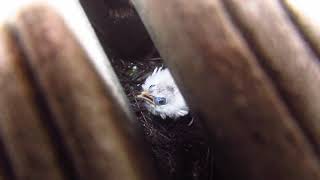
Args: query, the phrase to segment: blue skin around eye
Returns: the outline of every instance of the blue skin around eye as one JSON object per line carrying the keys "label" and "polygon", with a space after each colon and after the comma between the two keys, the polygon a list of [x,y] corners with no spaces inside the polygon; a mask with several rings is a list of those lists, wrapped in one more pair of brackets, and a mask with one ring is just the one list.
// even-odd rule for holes
{"label": "blue skin around eye", "polygon": [[162,97],[155,97],[155,99],[154,100],[156,105],[165,105],[167,103],[166,98]]}
{"label": "blue skin around eye", "polygon": [[149,88],[149,90],[154,87],[156,86],[154,85],[150,85]]}

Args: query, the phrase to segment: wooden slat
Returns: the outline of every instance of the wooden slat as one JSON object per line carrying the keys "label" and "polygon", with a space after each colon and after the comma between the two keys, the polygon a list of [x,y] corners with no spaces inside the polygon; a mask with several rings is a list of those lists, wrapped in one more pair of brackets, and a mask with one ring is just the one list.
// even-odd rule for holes
{"label": "wooden slat", "polygon": [[232,16],[246,36],[252,50],[261,58],[260,61],[263,66],[279,89],[291,112],[294,115],[308,137],[315,147],[316,151],[320,156],[320,98],[319,94],[320,84],[320,71],[319,60],[302,38],[296,28],[292,23],[279,2],[275,0],[251,0],[244,3],[240,0],[225,1]]}
{"label": "wooden slat", "polygon": [[264,180],[276,179],[305,180],[320,179],[319,163],[317,157],[304,133],[289,112],[285,104],[281,99],[274,85],[262,68],[229,17],[219,0],[200,0],[196,1],[174,0],[133,0],[136,7],[158,49],[172,71],[177,82],[192,109],[202,115],[211,134],[211,139],[217,152],[215,160],[224,159],[217,164],[228,173],[225,174],[229,179]]}
{"label": "wooden slat", "polygon": [[148,154],[142,145],[139,134],[137,131],[137,124],[129,114],[127,109],[122,109],[119,102],[111,92],[112,88],[107,86],[98,75],[81,47],[76,41],[72,34],[66,27],[62,19],[52,10],[44,6],[36,6],[25,9],[15,21],[18,35],[26,54],[29,58],[29,67],[33,73],[34,78],[43,93],[43,97],[51,111],[54,123],[68,151],[68,154],[73,162],[76,170],[77,178],[81,179],[136,180],[149,180],[154,179],[151,165],[148,158]]}
{"label": "wooden slat", "polygon": [[290,14],[292,18],[299,27],[299,28],[304,34],[307,39],[311,44],[312,48],[316,51],[319,59],[320,57],[320,16],[319,12],[320,2],[317,0],[282,0],[284,6],[288,9]]}
{"label": "wooden slat", "polygon": [[0,127],[1,137],[9,159],[12,170],[16,179],[27,180],[39,180],[46,179],[57,180],[64,179],[64,176],[59,166],[56,154],[53,149],[51,140],[43,123],[35,100],[35,95],[33,91],[33,87],[30,86],[30,82],[26,75],[22,64],[23,58],[15,40],[6,27],[1,27],[0,32],[0,86],[1,90],[0,97]]}

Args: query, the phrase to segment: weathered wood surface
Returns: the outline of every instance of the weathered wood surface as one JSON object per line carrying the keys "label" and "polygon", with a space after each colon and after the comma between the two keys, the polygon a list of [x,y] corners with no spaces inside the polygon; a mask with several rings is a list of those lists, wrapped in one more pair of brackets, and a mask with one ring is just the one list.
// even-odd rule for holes
{"label": "weathered wood surface", "polygon": [[10,162],[6,165],[10,165],[14,174],[15,179],[27,180],[42,179],[60,180],[65,178],[58,162],[56,154],[52,145],[52,139],[50,139],[43,121],[46,121],[46,117],[41,114],[36,101],[36,95],[34,90],[30,83],[30,81],[26,76],[22,61],[25,61],[17,44],[13,36],[7,28],[1,26],[0,33],[0,86],[1,90],[0,97],[0,130],[4,148]]}
{"label": "weathered wood surface", "polygon": [[271,0],[266,1],[260,0],[251,0],[246,3],[236,0],[224,1],[230,13],[233,20],[238,24],[253,52],[258,56],[258,60],[274,83],[293,116],[294,116],[306,135],[314,146],[315,149],[320,156],[320,97],[319,93],[320,85],[320,71],[319,60],[309,47],[307,43],[302,38],[297,29],[291,22],[288,15],[286,14],[279,1]]}
{"label": "weathered wood surface", "polygon": [[[315,150],[315,145],[304,130],[308,128],[313,131],[314,135],[318,135],[318,130],[310,126],[318,123],[313,118],[318,116],[310,103],[318,104],[318,98],[315,93],[315,89],[318,85],[318,67],[315,62],[316,58],[297,34],[287,18],[284,18],[283,12],[274,2],[258,0],[245,2],[240,1],[229,1],[225,4],[217,0],[186,1],[182,0],[132,0],[157,47],[167,63],[192,109],[200,113],[203,117],[211,133],[211,138],[217,152],[215,157],[222,169],[226,170],[226,177],[230,179],[262,180],[279,179],[301,180],[299,179],[311,180],[320,179],[320,170],[319,157]],[[298,91],[298,87],[302,88],[298,94],[299,99],[290,101],[284,101],[283,93],[289,97]],[[297,109],[292,108],[295,102],[309,103],[307,107],[296,105]],[[234,22],[233,16],[237,16],[242,22]],[[306,122],[306,128],[302,128],[298,122]],[[284,79],[276,79],[269,74],[275,74]],[[304,111],[310,114],[296,116]],[[259,48],[259,54],[252,47]],[[299,73],[302,77],[298,77],[294,73]],[[292,84],[296,82],[305,86]],[[234,12],[228,12],[232,7]],[[278,90],[281,84],[282,91]],[[292,44],[284,41],[290,40]],[[311,119],[301,119],[307,117]]]}
{"label": "weathered wood surface", "polygon": [[[8,143],[12,143],[10,152],[17,157],[10,157],[11,161],[16,162],[22,173],[34,177],[30,179],[60,179],[59,172],[47,172],[47,178],[40,178],[35,175],[45,173],[46,168],[40,173],[31,164],[29,168],[27,163],[42,157],[44,159],[38,163],[52,161],[52,169],[55,165],[48,155],[47,159],[42,156],[46,147],[46,135],[41,131],[42,125],[36,123],[39,117],[34,108],[41,109],[46,116],[41,120],[50,122],[49,130],[50,136],[57,139],[56,146],[61,147],[61,152],[65,159],[60,164],[61,168],[67,168],[68,178],[74,179],[143,180],[150,180],[155,179],[152,164],[140,138],[140,134],[137,130],[137,125],[128,110],[123,108],[110,90],[115,88],[108,87],[102,79],[96,72],[86,54],[65,25],[62,19],[53,11],[45,6],[40,5],[24,9],[11,25],[11,29],[16,38],[16,42],[10,43],[17,43],[22,52],[26,72],[20,72],[18,64],[11,65],[16,57],[11,55],[16,48],[3,50],[9,53],[5,55],[7,59],[2,60],[1,73],[8,73],[0,78],[3,86],[8,86],[0,95],[1,101],[0,105],[8,108],[0,109],[11,116],[3,120],[3,124],[9,129],[7,133],[14,137],[6,136]],[[21,141],[26,137],[26,141],[33,136],[39,143],[39,154],[33,152],[33,146]],[[41,104],[32,105],[32,88],[35,88]],[[20,117],[35,122],[28,124],[24,122],[9,122],[10,118],[15,120]],[[32,154],[40,156],[33,159],[25,159],[24,155]],[[13,114],[12,103],[17,105],[17,114]],[[24,77],[31,81],[32,87],[29,87]],[[51,155],[52,150],[47,149],[46,154]],[[14,78],[12,83],[7,79]],[[56,176],[51,178],[51,173]],[[22,129],[25,124],[26,129]]]}
{"label": "weathered wood surface", "polygon": [[309,1],[301,0],[282,0],[283,3],[286,9],[287,9],[291,16],[293,21],[298,25],[300,26],[296,27],[303,33],[306,38],[310,43],[310,45],[314,50],[318,56],[319,59],[320,57],[320,22],[319,7],[320,5],[318,0],[307,0]]}

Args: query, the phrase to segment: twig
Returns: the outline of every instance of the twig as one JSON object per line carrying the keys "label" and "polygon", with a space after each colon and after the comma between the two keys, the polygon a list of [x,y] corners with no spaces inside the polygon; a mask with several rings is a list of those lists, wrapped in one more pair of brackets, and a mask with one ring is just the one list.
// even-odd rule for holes
{"label": "twig", "polygon": [[160,57],[156,57],[158,58],[154,58],[144,59],[146,61],[162,61],[162,58]]}
{"label": "twig", "polygon": [[[136,98],[137,97],[134,97],[135,103],[140,110],[140,107]],[[145,122],[147,121],[143,113],[140,111],[141,114]]]}

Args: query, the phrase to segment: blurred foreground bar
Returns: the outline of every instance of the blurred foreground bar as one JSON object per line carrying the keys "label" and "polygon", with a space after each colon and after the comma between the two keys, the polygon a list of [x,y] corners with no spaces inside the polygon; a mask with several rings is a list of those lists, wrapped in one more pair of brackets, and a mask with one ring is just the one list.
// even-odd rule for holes
{"label": "blurred foreground bar", "polygon": [[[5,163],[10,166],[16,179],[42,180],[47,179],[70,179],[151,180],[155,179],[153,172],[153,165],[149,157],[136,123],[127,106],[123,104],[123,93],[114,91],[119,84],[116,79],[112,82],[105,82],[115,75],[110,67],[106,72],[99,74],[94,66],[94,59],[90,59],[87,53],[76,39],[73,32],[69,30],[61,17],[53,10],[45,5],[34,5],[24,9],[10,25],[1,29],[0,44],[0,82],[2,89],[0,96],[1,132],[1,138],[4,143],[3,151],[7,153],[9,157]],[[91,28],[89,24],[86,28]],[[111,77],[101,77],[106,75]]]}
{"label": "blurred foreground bar", "polygon": [[314,147],[317,153],[320,154],[320,97],[319,93],[320,83],[320,72],[319,59],[302,37],[297,28],[289,19],[288,15],[284,13],[284,10],[279,2],[274,0],[268,1],[262,1],[258,0],[245,4],[237,0],[230,0],[225,2],[234,21],[237,22],[251,49],[256,55],[260,63],[274,83],[283,99],[287,105],[290,111],[295,118]]}
{"label": "blurred foreground bar", "polygon": [[22,63],[24,61],[22,53],[18,43],[6,27],[2,27],[0,31],[0,56],[1,60],[0,69],[0,84],[1,88],[0,99],[0,106],[1,122],[0,120],[1,137],[9,157],[10,162],[5,163],[13,169],[14,176],[18,179],[64,179],[55,153],[48,134],[43,124],[42,120],[45,120],[45,116],[39,111],[35,92],[29,81]]}
{"label": "blurred foreground bar", "polygon": [[320,2],[317,0],[307,0],[309,1],[301,0],[282,0],[286,9],[288,9],[293,21],[299,25],[299,30],[304,33],[304,35],[308,41],[309,41],[311,46],[316,52],[318,56],[319,59],[320,57],[320,30],[319,32],[320,26],[320,11],[319,13]]}
{"label": "blurred foreground bar", "polygon": [[274,179],[301,180],[311,180],[320,179],[320,169],[318,149],[319,121],[317,110],[320,100],[316,92],[319,88],[319,67],[316,56],[303,39],[296,32],[298,28],[291,24],[289,17],[277,1],[252,0],[245,3],[240,0],[224,1],[210,0],[187,1],[183,0],[132,0],[160,53],[167,63],[192,109],[199,113],[203,118],[210,131],[211,140],[214,146],[216,163],[225,173],[225,179],[266,180]]}

